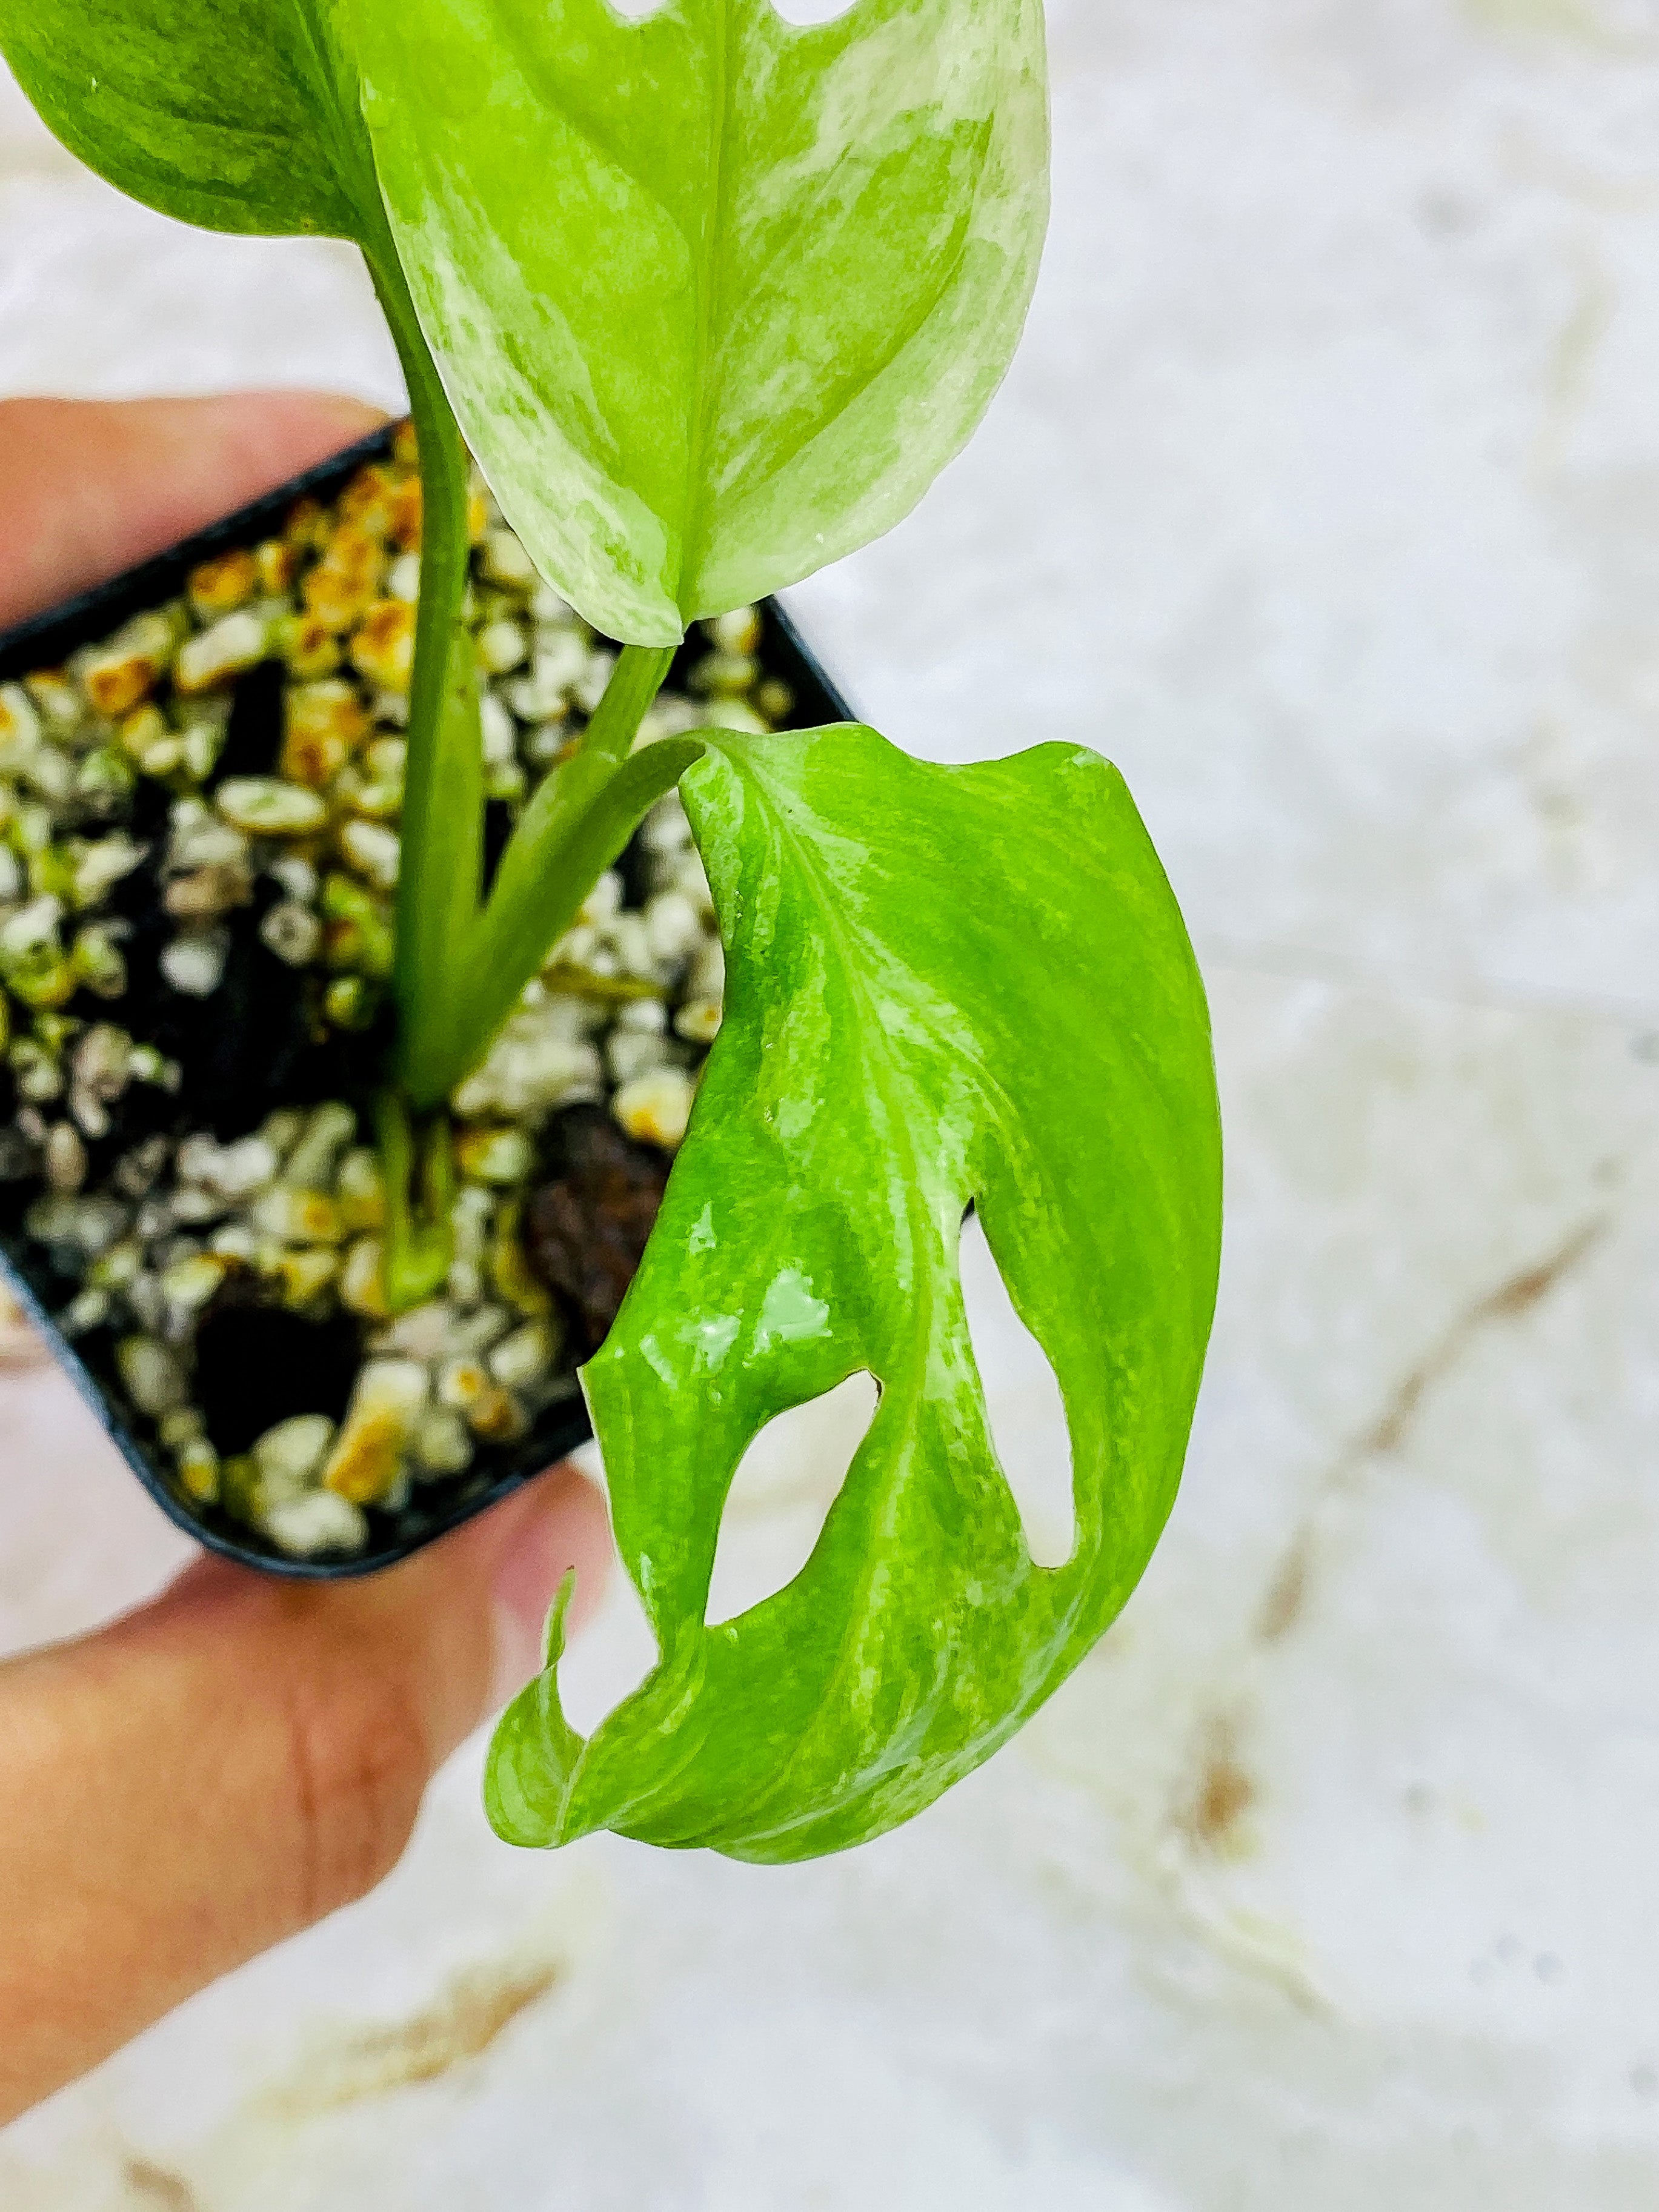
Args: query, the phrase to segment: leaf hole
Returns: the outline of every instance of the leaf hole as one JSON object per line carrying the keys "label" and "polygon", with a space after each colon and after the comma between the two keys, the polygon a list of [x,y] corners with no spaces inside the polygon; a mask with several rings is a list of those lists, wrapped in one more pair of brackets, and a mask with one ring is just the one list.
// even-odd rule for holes
{"label": "leaf hole", "polygon": [[629,21],[640,21],[660,12],[670,4],[670,0],[610,0],[610,4],[617,15]]}
{"label": "leaf hole", "polygon": [[774,1418],[750,1443],[733,1480],[721,1520],[705,1620],[711,1628],[732,1621],[784,1589],[801,1573],[813,1553],[851,1464],[873,1420],[879,1390],[869,1371],[860,1371],[831,1390]]}
{"label": "leaf hole", "polygon": [[[610,1575],[602,1604],[589,1624],[569,1642],[559,1666],[559,1692],[565,1717],[580,1735],[590,1735],[605,1717],[638,1688],[658,1663],[660,1650],[631,1577],[617,1564]],[[589,1443],[572,1455],[582,1471],[603,1492],[606,1486],[598,1443]]]}
{"label": "leaf hole", "polygon": [[960,1254],[963,1287],[970,1339],[984,1389],[991,1434],[1000,1463],[1018,1510],[1032,1559],[1042,1568],[1059,1568],[1069,1563],[1076,1546],[1073,1463],[1069,1430],[1059,1382],[1042,1346],[1018,1316],[976,1214],[963,1225]]}

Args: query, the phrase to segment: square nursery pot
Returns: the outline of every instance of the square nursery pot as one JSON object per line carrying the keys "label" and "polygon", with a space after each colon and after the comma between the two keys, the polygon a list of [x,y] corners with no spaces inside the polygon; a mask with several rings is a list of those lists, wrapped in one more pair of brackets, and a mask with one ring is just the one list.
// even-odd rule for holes
{"label": "square nursery pot", "polygon": [[[457,1092],[458,1257],[446,1296],[393,1323],[377,1310],[376,1183],[366,1110],[381,1048],[419,498],[408,426],[377,434],[155,560],[0,637],[0,975],[9,1031],[0,1066],[0,1265],[140,1480],[173,1522],[212,1550],[278,1575],[316,1578],[362,1575],[393,1564],[484,1509],[591,1434],[574,1370],[607,1328],[653,1218],[700,1060],[718,1024],[722,967],[700,867],[675,798],[651,816],[484,1067]],[[484,669],[492,851],[520,803],[598,699],[606,650],[533,576],[521,548],[480,495],[473,581]],[[720,719],[788,728],[851,718],[782,610],[771,604],[687,641],[656,713],[659,730]]]}

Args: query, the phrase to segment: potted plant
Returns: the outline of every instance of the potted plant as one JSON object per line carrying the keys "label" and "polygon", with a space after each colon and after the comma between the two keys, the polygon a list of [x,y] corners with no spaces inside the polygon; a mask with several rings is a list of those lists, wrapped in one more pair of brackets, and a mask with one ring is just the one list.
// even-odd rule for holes
{"label": "potted plant", "polygon": [[[91,26],[64,0],[40,0],[0,41],[48,123],[112,181],[170,213],[226,228],[332,232],[362,246],[404,362],[416,442],[352,473],[337,499],[204,562],[104,644],[9,689],[1,971],[13,1024],[9,1170],[33,1248],[84,1272],[58,1321],[115,1339],[107,1394],[173,1461],[174,1492],[256,1522],[289,1551],[356,1542],[358,1565],[423,1481],[473,1481],[558,1401],[557,1322],[594,1340],[580,1380],[604,1451],[616,1538],[660,1647],[649,1678],[584,1741],[560,1711],[556,1607],[544,1674],[502,1718],[488,1765],[490,1817],[510,1841],[550,1845],[599,1828],[763,1861],[812,1856],[896,1826],[1004,1742],[1110,1624],[1142,1571],[1175,1496],[1214,1300],[1220,1156],[1204,996],[1174,899],[1116,772],[1074,744],[957,770],[922,764],[850,720],[789,731],[782,679],[757,659],[768,597],[897,521],[970,434],[1011,359],[1033,286],[1047,210],[1046,97],[1039,0],[863,0],[832,23],[793,27],[764,0],[678,0],[630,22],[601,0],[109,0]],[[880,1405],[805,1570],[765,1604],[711,1629],[705,1606],[724,1499],[745,1447],[770,1419],[867,1371]],[[969,1206],[1062,1388],[1073,1446],[1077,1544],[1064,1567],[1036,1566],[989,1436],[963,1306],[957,1247]],[[302,1363],[264,1351],[275,1328],[326,1329],[340,1352],[338,1423],[297,1402],[226,1454],[251,1389]],[[585,1279],[617,1272],[660,1197],[655,1227],[613,1326]],[[525,1076],[561,1042],[589,1077],[586,1098]],[[726,706],[664,707],[671,671]]]}

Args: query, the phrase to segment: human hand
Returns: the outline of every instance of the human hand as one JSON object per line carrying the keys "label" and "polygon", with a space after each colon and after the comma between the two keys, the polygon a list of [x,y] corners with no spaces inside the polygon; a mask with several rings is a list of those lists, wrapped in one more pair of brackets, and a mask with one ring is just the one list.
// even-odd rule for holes
{"label": "human hand", "polygon": [[[0,2124],[92,2066],[177,2003],[243,1961],[364,1894],[397,1863],[431,1773],[477,1722],[537,1670],[544,1613],[567,1569],[577,1569],[576,1619],[592,1607],[610,1557],[604,1505],[573,1469],[558,1469],[401,1566],[365,1581],[319,1586],[284,1583],[213,1558],[199,1558],[155,1601],[85,1639],[0,1663]],[[0,503],[9,550],[0,580],[0,627],[118,571],[374,428],[373,411],[344,399],[289,393],[110,404],[27,400],[0,403]]]}

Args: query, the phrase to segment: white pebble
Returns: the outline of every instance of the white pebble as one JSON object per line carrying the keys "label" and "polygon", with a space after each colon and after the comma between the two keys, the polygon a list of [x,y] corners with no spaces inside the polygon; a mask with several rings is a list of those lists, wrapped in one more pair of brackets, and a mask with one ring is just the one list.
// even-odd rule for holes
{"label": "white pebble", "polygon": [[148,1336],[125,1338],[117,1349],[117,1364],[125,1387],[134,1405],[143,1414],[155,1419],[185,1403],[187,1395],[185,1375],[177,1359],[166,1346]]}
{"label": "white pebble", "polygon": [[327,1101],[313,1110],[283,1168],[284,1181],[310,1190],[326,1190],[331,1185],[343,1152],[356,1136],[356,1115],[343,1101]]}
{"label": "white pebble", "polygon": [[426,1366],[413,1361],[382,1358],[370,1361],[359,1374],[345,1422],[323,1469],[323,1484],[356,1504],[380,1502],[389,1495],[401,1472],[403,1453],[428,1404],[430,1383]]}
{"label": "white pebble", "polygon": [[103,1326],[109,1317],[111,1303],[108,1293],[100,1289],[89,1288],[80,1292],[58,1316],[58,1327],[65,1336],[71,1338]]}
{"label": "white pebble", "polygon": [[61,1194],[72,1194],[81,1190],[88,1171],[88,1158],[84,1143],[76,1128],[70,1122],[60,1122],[51,1127],[44,1152],[46,1178],[52,1190]]}
{"label": "white pebble", "polygon": [[711,639],[723,652],[743,655],[752,654],[762,640],[762,623],[758,611],[752,605],[734,610],[714,619],[705,626]]}
{"label": "white pebble", "polygon": [[348,1310],[368,1318],[384,1318],[387,1311],[384,1273],[384,1249],[381,1238],[366,1234],[358,1237],[349,1248],[340,1279],[339,1297]]}
{"label": "white pebble", "polygon": [[228,1265],[221,1257],[200,1253],[178,1261],[165,1269],[160,1279],[161,1291],[171,1313],[181,1321],[205,1306],[223,1282]]}
{"label": "white pebble", "polygon": [[617,656],[613,653],[601,649],[587,653],[580,678],[569,687],[571,696],[580,709],[590,716],[597,713],[616,667]]}
{"label": "white pebble", "polygon": [[682,890],[660,891],[650,899],[644,910],[644,926],[652,954],[663,963],[673,963],[686,957],[698,947],[703,936],[703,923],[698,909]]}
{"label": "white pebble", "polygon": [[6,919],[0,929],[0,953],[9,958],[21,958],[52,943],[64,912],[60,901],[48,894],[34,900]]}
{"label": "white pebble", "polygon": [[569,1028],[570,1001],[555,997],[539,1006],[524,1008],[514,1015],[481,1066],[459,1087],[453,1100],[457,1115],[467,1120],[498,1114],[507,1119],[537,1116],[574,1098],[595,1097],[603,1078],[603,1066],[596,1048]]}
{"label": "white pebble", "polygon": [[197,1183],[232,1202],[247,1198],[275,1180],[280,1164],[276,1149],[264,1136],[252,1135],[222,1148],[199,1135],[188,1139],[179,1148],[176,1167],[180,1179]]}
{"label": "white pebble", "polygon": [[629,1136],[667,1150],[676,1150],[685,1136],[696,1091],[690,1076],[681,1068],[665,1066],[641,1075],[618,1089],[611,1104],[614,1118]]}
{"label": "white pebble", "polygon": [[320,885],[318,872],[311,863],[297,855],[284,854],[269,862],[267,872],[293,900],[307,903],[315,901]]}
{"label": "white pebble", "polygon": [[340,848],[349,864],[375,887],[386,891],[395,887],[398,880],[401,844],[397,832],[382,824],[355,818],[346,823],[340,834]]}
{"label": "white pebble", "polygon": [[322,945],[323,927],[319,918],[309,906],[288,899],[270,908],[260,926],[260,939],[269,951],[290,967],[303,967],[314,959]]}
{"label": "white pebble", "polygon": [[608,948],[613,953],[623,974],[639,981],[648,981],[654,975],[657,964],[646,921],[640,913],[628,909],[615,915],[607,928]]}
{"label": "white pebble", "polygon": [[335,1437],[335,1423],[322,1414],[295,1416],[263,1433],[251,1449],[269,1503],[274,1504],[296,1497],[314,1483]]}
{"label": "white pebble", "polygon": [[613,1029],[605,1046],[607,1064],[613,1084],[625,1085],[665,1063],[671,1054],[665,1038],[660,1034],[618,1027]]}
{"label": "white pebble", "polygon": [[497,1344],[489,1355],[488,1364],[490,1373],[499,1385],[507,1389],[525,1389],[542,1380],[551,1369],[558,1347],[555,1331],[545,1319],[530,1320]]}
{"label": "white pebble", "polygon": [[702,720],[708,726],[724,728],[740,733],[760,735],[769,733],[769,725],[760,714],[740,700],[726,697],[717,697],[710,701]]}
{"label": "white pebble", "polygon": [[521,1128],[471,1129],[461,1133],[455,1145],[456,1164],[467,1181],[502,1188],[512,1187],[526,1180],[534,1162],[530,1139]]}
{"label": "white pebble", "polygon": [[712,921],[714,913],[714,904],[702,861],[694,848],[684,852],[675,862],[672,877],[672,887],[684,894],[701,915]]}
{"label": "white pebble", "polygon": [[73,1065],[76,1085],[105,1100],[118,1098],[131,1079],[133,1042],[126,1032],[110,1024],[100,1023],[85,1033],[75,1049]]}
{"label": "white pebble", "polygon": [[623,886],[620,874],[614,870],[609,870],[601,875],[580,908],[581,921],[592,926],[607,921],[617,914],[622,903]]}
{"label": "white pebble", "polygon": [[232,614],[184,643],[178,653],[173,675],[177,690],[187,695],[212,688],[256,665],[265,655],[270,630],[268,619],[249,609]]}
{"label": "white pebble", "polygon": [[33,703],[21,684],[0,685],[0,765],[11,771],[33,752],[40,741],[40,721]]}
{"label": "white pebble", "polygon": [[375,1351],[431,1364],[446,1352],[454,1317],[452,1309],[442,1300],[433,1300],[400,1315],[374,1341]]}
{"label": "white pebble", "polygon": [[187,1188],[178,1192],[172,1200],[172,1210],[174,1219],[178,1224],[187,1225],[203,1224],[216,1219],[226,1211],[226,1202],[204,1190]]}
{"label": "white pebble", "polygon": [[228,779],[218,790],[216,800],[222,816],[235,828],[251,836],[281,836],[312,835],[323,827],[328,813],[323,796],[303,786],[272,777],[246,777]]}
{"label": "white pebble", "polygon": [[480,701],[480,722],[483,757],[487,767],[502,768],[514,762],[517,732],[512,717],[495,694],[486,692]]}
{"label": "white pebble", "polygon": [[252,1224],[265,1235],[284,1244],[335,1246],[342,1241],[346,1230],[336,1201],[323,1191],[293,1183],[277,1184],[262,1194],[252,1210]]}
{"label": "white pebble", "polygon": [[514,1318],[504,1308],[492,1304],[470,1315],[457,1316],[446,1351],[457,1358],[474,1358],[483,1353],[509,1331]]}
{"label": "white pebble", "polygon": [[131,876],[149,848],[135,844],[122,829],[82,849],[76,859],[76,906],[94,907],[126,876]]}
{"label": "white pebble", "polygon": [[725,991],[726,971],[724,948],[719,937],[712,935],[706,939],[694,957],[687,974],[686,985],[689,998],[721,1000]]}
{"label": "white pebble", "polygon": [[202,800],[179,800],[172,811],[167,864],[170,872],[191,872],[204,867],[246,868],[249,860],[249,841],[242,832],[213,816]]}
{"label": "white pebble", "polygon": [[471,1464],[475,1448],[471,1434],[463,1419],[453,1410],[441,1407],[430,1410],[422,1420],[414,1438],[413,1455],[418,1474],[428,1480],[461,1473]]}
{"label": "white pebble", "polygon": [[502,675],[519,666],[525,659],[529,642],[520,624],[503,618],[489,623],[479,632],[477,641],[478,658],[483,667],[491,675]]}
{"label": "white pebble", "polygon": [[675,1015],[674,1028],[677,1035],[692,1043],[704,1045],[712,1043],[722,1024],[722,1002],[718,997],[700,997],[686,1000]]}
{"label": "white pebble", "polygon": [[589,665],[588,648],[581,634],[573,628],[556,628],[539,632],[532,663],[532,678],[539,691],[561,696],[580,681]]}
{"label": "white pebble", "polygon": [[355,1553],[365,1548],[368,1534],[368,1519],[357,1507],[329,1490],[317,1490],[267,1508],[259,1516],[261,1529],[279,1548],[293,1556],[308,1557],[331,1551]]}
{"label": "white pebble", "polygon": [[[533,710],[526,713],[524,718],[532,725],[525,733],[523,749],[526,758],[536,766],[546,768],[558,761],[571,738],[564,720],[545,715],[538,716]],[[511,695],[513,687],[508,687],[508,704],[519,710]]]}
{"label": "white pebble", "polygon": [[370,776],[378,782],[401,782],[406,775],[408,744],[407,739],[393,737],[384,737],[375,740],[367,747],[363,756],[364,765]]}
{"label": "white pebble", "polygon": [[538,581],[536,569],[520,539],[514,531],[504,527],[488,531],[482,549],[482,569],[486,580],[509,588],[530,590]]}
{"label": "white pebble", "polygon": [[173,989],[184,995],[205,999],[218,989],[222,981],[230,948],[228,933],[216,931],[207,934],[178,937],[163,948],[159,963],[163,976]]}

